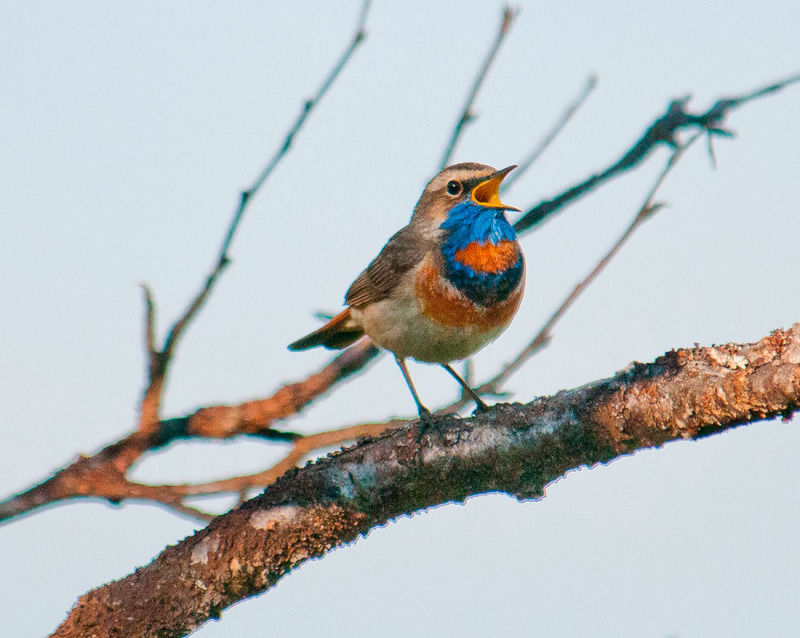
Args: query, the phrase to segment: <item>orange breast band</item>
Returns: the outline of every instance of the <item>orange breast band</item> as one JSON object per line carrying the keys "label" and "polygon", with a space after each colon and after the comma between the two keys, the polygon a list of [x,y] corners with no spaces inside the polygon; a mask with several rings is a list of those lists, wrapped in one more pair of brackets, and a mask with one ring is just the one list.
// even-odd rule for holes
{"label": "orange breast band", "polygon": [[454,253],[454,259],[458,262],[473,269],[476,273],[498,273],[513,267],[519,259],[519,251],[515,242],[508,240],[501,240],[498,244],[473,242]]}
{"label": "orange breast band", "polygon": [[513,317],[520,303],[524,286],[520,284],[504,301],[488,308],[478,306],[458,292],[454,287],[443,279],[434,265],[426,262],[418,273],[416,281],[416,292],[425,316],[442,326],[465,328],[469,327],[482,331],[488,331],[508,324]]}

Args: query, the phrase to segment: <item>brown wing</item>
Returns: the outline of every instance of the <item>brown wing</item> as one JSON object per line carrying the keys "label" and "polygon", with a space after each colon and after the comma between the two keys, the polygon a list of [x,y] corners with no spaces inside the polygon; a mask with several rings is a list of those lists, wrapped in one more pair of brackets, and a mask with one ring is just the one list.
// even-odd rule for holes
{"label": "brown wing", "polygon": [[345,303],[349,306],[359,308],[374,302],[387,298],[400,282],[404,274],[420,262],[433,245],[433,241],[423,238],[417,230],[411,226],[406,226],[395,234],[387,243],[380,253],[352,284],[345,297]]}

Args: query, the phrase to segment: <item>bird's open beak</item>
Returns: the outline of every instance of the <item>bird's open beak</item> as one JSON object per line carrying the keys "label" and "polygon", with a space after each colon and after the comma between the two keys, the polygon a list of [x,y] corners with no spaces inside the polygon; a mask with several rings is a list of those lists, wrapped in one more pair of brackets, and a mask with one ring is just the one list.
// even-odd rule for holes
{"label": "bird's open beak", "polygon": [[511,171],[517,167],[517,165],[513,165],[496,172],[487,179],[479,184],[472,190],[471,197],[473,202],[479,205],[492,208],[520,211],[520,209],[502,203],[499,198],[499,187],[506,175]]}

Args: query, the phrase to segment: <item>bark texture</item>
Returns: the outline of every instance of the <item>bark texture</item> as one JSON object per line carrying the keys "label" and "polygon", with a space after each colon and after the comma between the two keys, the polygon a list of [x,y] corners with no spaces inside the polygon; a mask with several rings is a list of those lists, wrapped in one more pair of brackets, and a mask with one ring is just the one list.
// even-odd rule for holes
{"label": "bark texture", "polygon": [[528,403],[496,405],[485,413],[466,419],[444,415],[422,433],[416,423],[362,442],[285,475],[261,495],[211,522],[208,527],[161,553],[153,562],[122,579],[85,594],[53,635],[61,637],[93,636],[168,637],[185,635],[236,602],[265,591],[296,566],[339,545],[354,541],[359,535],[402,514],[488,491],[502,491],[523,499],[542,497],[546,485],[572,468],[602,463],[639,449],[661,445],[670,440],[702,437],[734,426],[766,418],[791,415],[800,406],[800,323],[787,331],[777,330],[757,343],[673,350],[649,364],[634,364],[613,377]]}

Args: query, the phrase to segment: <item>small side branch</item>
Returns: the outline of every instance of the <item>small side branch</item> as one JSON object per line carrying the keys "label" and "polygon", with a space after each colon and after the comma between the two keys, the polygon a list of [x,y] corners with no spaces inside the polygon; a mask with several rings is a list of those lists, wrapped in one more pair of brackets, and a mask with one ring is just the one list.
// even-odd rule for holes
{"label": "small side branch", "polygon": [[450,162],[456,147],[465,127],[475,119],[472,107],[500,47],[511,27],[517,12],[507,5],[503,10],[498,32],[484,61],[480,68],[471,88],[443,155],[439,170],[445,168]]}
{"label": "small side branch", "polygon": [[366,39],[365,24],[371,0],[365,0],[362,6],[355,32],[350,43],[314,95],[305,102],[301,111],[282,144],[251,186],[242,192],[239,205],[234,214],[220,249],[216,265],[208,277],[204,286],[183,315],[175,324],[170,331],[165,344],[164,350],[168,355],[172,354],[176,343],[186,325],[194,316],[210,293],[214,283],[221,272],[229,262],[228,252],[248,205],[280,162],[289,151],[296,136],[313,110],[327,93],[358,47]]}
{"label": "small side branch", "polygon": [[[266,485],[292,467],[307,454],[315,450],[364,436],[377,434],[382,424],[326,432],[306,437],[272,428],[274,422],[301,411],[306,405],[363,368],[364,363],[375,358],[379,351],[365,338],[341,354],[316,373],[302,381],[284,386],[270,397],[233,406],[214,406],[202,408],[190,415],[158,422],[157,427],[147,432],[137,431],[89,456],[81,456],[46,480],[0,503],[0,522],[7,521],[47,505],[74,498],[91,497],[103,498],[115,504],[129,499],[148,500],[159,503],[185,514],[192,514],[182,501],[188,496],[233,491]],[[223,439],[245,434],[291,445],[284,460],[258,474],[231,479],[226,483],[194,485],[147,485],[127,480],[127,472],[143,453],[159,449],[175,441],[195,438]]]}
{"label": "small side branch", "polygon": [[610,249],[583,280],[579,282],[563,302],[552,314],[537,334],[522,351],[493,378],[475,390],[479,393],[489,395],[498,394],[503,383],[512,375],[529,359],[550,342],[552,335],[552,329],[569,308],[583,292],[599,275],[637,229],[664,205],[654,202],[656,194],[666,178],[684,154],[699,137],[699,132],[684,145],[676,149],[655,181],[647,195],[644,202],[626,229]]}
{"label": "small side branch", "polygon": [[147,385],[140,404],[140,428],[146,428],[146,424],[157,423],[162,390],[163,376],[163,356],[156,346],[155,341],[155,305],[150,287],[142,283],[145,307],[145,350],[147,354],[148,368]]}
{"label": "small side branch", "polygon": [[557,121],[532,151],[518,164],[518,168],[508,175],[503,181],[500,188],[501,193],[506,192],[521,176],[525,174],[564,129],[571,119],[583,105],[597,85],[598,80],[595,75],[591,75],[587,80],[576,98],[566,107]]}
{"label": "small side branch", "polygon": [[151,293],[146,289],[148,332],[149,364],[148,384],[141,404],[139,429],[144,432],[151,432],[158,427],[160,406],[166,376],[178,343],[186,328],[197,314],[211,293],[218,279],[230,261],[229,250],[249,204],[276,167],[290,149],[293,141],[314,108],[326,94],[356,50],[366,37],[365,24],[371,0],[365,0],[362,6],[355,31],[350,43],[314,95],[304,103],[303,109],[282,144],[251,186],[241,193],[239,204],[234,213],[220,248],[218,258],[200,290],[191,301],[186,309],[168,331],[163,347],[159,350],[154,346],[153,303]]}
{"label": "small side branch", "polygon": [[719,99],[707,112],[700,114],[692,114],[687,111],[688,97],[673,101],[668,108],[666,113],[655,121],[638,141],[618,161],[602,172],[594,175],[565,191],[551,200],[544,201],[532,208],[514,224],[515,230],[519,233],[525,233],[568,204],[587,194],[603,183],[636,166],[643,161],[658,144],[664,143],[678,148],[677,133],[684,129],[704,132],[710,136],[719,135],[731,135],[722,125],[729,112],[753,100],[771,94],[800,81],[800,75],[796,75],[760,88],[739,97]]}
{"label": "small side branch", "polygon": [[[242,203],[239,207],[245,206],[271,174],[285,154],[289,151],[296,135],[302,127],[311,112],[325,95],[338,77],[358,47],[365,39],[367,35],[365,28],[368,13],[372,0],[365,0],[362,5],[354,36],[348,46],[328,74],[315,94],[304,103],[303,107],[294,124],[287,134],[282,145],[273,157],[267,164],[251,187],[242,193]],[[238,221],[236,215],[225,242],[230,243]],[[237,210],[238,216],[242,214]]]}

